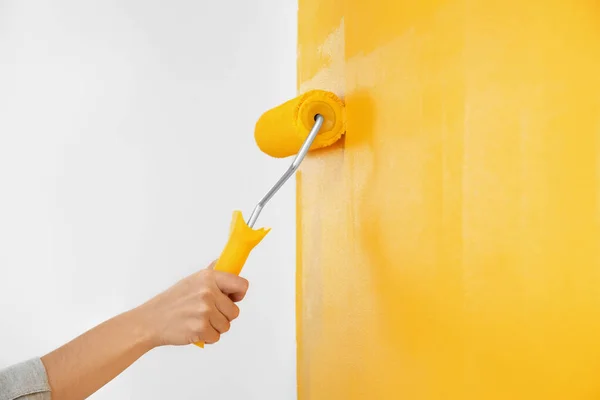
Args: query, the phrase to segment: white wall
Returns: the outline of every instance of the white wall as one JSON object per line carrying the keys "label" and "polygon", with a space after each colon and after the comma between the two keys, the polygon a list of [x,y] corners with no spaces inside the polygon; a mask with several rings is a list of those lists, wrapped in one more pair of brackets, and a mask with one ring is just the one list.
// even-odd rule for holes
{"label": "white wall", "polygon": [[[94,325],[141,302],[216,258],[224,244],[232,211],[240,207],[246,215],[287,166],[288,161],[273,160],[259,151],[253,140],[254,123],[263,111],[295,95],[296,0],[95,0],[0,0],[0,324],[0,367],[49,351]],[[218,345],[202,350],[192,347],[159,349],[149,354],[92,398],[96,399],[295,399],[294,254],[295,245],[294,182],[290,182],[265,210],[258,223],[274,229],[252,255],[243,274],[252,282],[248,298],[242,304],[242,316]]]}

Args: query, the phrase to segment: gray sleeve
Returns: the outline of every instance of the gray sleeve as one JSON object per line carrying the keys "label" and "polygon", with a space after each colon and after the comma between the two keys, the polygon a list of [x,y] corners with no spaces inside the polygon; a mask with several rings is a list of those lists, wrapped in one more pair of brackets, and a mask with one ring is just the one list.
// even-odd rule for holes
{"label": "gray sleeve", "polygon": [[50,388],[45,368],[40,359],[36,358],[19,364],[14,365],[0,371],[0,400],[51,400]]}

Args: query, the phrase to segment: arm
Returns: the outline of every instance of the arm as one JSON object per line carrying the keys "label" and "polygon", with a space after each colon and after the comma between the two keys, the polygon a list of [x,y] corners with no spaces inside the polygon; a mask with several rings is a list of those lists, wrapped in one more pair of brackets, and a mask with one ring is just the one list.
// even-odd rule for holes
{"label": "arm", "polygon": [[42,361],[46,369],[52,392],[52,400],[85,399],[118,375],[144,354],[152,349],[155,345],[140,311],[136,309],[125,313],[111,319],[94,328],[54,351],[43,357]]}
{"label": "arm", "polygon": [[46,369],[52,393],[52,400],[74,400],[85,399],[118,375],[144,354],[157,346],[168,345],[185,345],[203,341],[207,343],[216,343],[222,334],[229,330],[230,322],[238,316],[240,310],[233,302],[242,300],[247,290],[247,281],[237,276],[207,269],[188,277],[143,305],[113,318],[92,329],[42,358],[42,362]]}

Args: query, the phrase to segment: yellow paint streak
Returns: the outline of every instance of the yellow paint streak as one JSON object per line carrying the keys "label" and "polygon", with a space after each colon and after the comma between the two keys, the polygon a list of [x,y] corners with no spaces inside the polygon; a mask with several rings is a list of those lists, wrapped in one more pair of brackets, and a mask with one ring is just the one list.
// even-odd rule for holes
{"label": "yellow paint streak", "polygon": [[[343,16],[345,0],[329,0],[325,1],[303,0],[299,0],[298,21],[312,21],[309,23],[302,23],[298,25],[298,37],[302,38],[298,43],[298,84],[301,85],[301,83],[313,76],[325,66],[329,66],[333,62],[340,60],[338,54],[332,54],[331,50],[324,46],[326,39],[338,25]],[[319,87],[319,89],[326,90],[329,88]]]}
{"label": "yellow paint streak", "polygon": [[378,2],[301,0],[299,11],[299,90],[326,89],[345,96],[348,120],[345,140],[330,149],[313,153],[301,170],[298,181],[298,383],[300,400],[341,399],[503,399],[594,399],[600,397],[600,145],[600,4],[596,1],[426,1],[386,0]]}

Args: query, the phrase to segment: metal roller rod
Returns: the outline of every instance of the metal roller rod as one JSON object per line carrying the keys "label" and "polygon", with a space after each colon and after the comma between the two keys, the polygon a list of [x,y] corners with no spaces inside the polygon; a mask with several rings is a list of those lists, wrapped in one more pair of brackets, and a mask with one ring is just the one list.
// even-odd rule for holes
{"label": "metal roller rod", "polygon": [[253,227],[261,212],[267,203],[275,194],[295,172],[298,168],[308,152],[313,142],[322,126],[324,119],[321,115],[317,114],[315,117],[315,123],[287,171],[282,176],[277,182],[257,204],[247,222],[247,225],[251,228]]}

